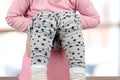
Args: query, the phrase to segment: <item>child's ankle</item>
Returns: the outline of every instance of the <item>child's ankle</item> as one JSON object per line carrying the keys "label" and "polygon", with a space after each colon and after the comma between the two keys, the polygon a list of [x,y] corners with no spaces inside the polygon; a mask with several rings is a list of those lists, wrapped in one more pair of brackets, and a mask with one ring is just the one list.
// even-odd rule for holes
{"label": "child's ankle", "polygon": [[73,67],[74,68],[70,68],[70,76],[71,80],[86,80],[85,72],[85,68]]}
{"label": "child's ankle", "polygon": [[44,65],[32,65],[31,68],[32,76],[32,80],[47,80],[47,67]]}

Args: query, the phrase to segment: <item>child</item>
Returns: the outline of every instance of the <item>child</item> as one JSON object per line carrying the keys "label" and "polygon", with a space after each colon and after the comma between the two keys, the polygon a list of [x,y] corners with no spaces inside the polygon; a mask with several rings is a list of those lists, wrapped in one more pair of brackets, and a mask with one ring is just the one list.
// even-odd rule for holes
{"label": "child", "polygon": [[[64,50],[70,66],[70,76],[71,80],[85,80],[85,68],[84,51],[85,53],[83,38],[82,33],[82,29],[85,29],[92,28],[98,25],[100,21],[99,22],[99,17],[91,2],[88,0],[41,0],[14,0],[13,3],[14,3],[10,8],[8,12],[7,18],[6,18],[9,25],[21,31],[28,32],[28,35],[31,42],[30,43],[31,47],[30,52],[31,50],[31,64],[32,76],[32,80],[47,80],[47,65],[49,58],[50,54],[50,50],[52,52],[56,46],[53,46],[52,51],[51,50],[52,45],[53,43],[54,38],[56,42],[58,44],[60,43],[62,46],[62,50],[61,47],[58,51]],[[80,14],[80,19],[78,16],[75,12],[78,11]],[[82,23],[82,27],[81,25]]]}

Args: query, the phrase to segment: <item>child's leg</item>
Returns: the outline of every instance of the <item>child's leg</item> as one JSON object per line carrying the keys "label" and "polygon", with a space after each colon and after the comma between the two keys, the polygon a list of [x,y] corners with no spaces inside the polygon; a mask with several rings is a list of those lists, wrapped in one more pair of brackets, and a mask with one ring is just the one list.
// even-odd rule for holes
{"label": "child's leg", "polygon": [[30,50],[31,54],[31,66],[32,76],[32,80],[47,80],[47,69],[48,61],[49,59],[52,46],[52,42],[54,38],[56,31],[56,23],[52,13],[50,12],[42,12],[40,13],[39,13],[34,17],[32,22],[29,26],[29,34],[31,49],[30,48],[31,52]]}
{"label": "child's leg", "polygon": [[84,45],[81,25],[80,21],[76,14],[72,12],[67,12],[69,13],[65,13],[62,17],[61,19],[62,19],[61,25],[60,28],[60,36],[62,40],[62,46],[64,49],[68,60],[70,65],[70,76],[71,80],[85,80],[85,53],[84,55],[85,50]]}

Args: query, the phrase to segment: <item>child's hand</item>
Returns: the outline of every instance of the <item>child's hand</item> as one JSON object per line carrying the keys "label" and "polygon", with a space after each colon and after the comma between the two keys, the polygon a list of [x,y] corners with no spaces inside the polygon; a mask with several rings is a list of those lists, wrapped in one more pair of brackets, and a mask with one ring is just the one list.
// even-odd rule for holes
{"label": "child's hand", "polygon": [[30,57],[30,42],[28,38],[27,37],[26,47],[26,51],[28,56]]}

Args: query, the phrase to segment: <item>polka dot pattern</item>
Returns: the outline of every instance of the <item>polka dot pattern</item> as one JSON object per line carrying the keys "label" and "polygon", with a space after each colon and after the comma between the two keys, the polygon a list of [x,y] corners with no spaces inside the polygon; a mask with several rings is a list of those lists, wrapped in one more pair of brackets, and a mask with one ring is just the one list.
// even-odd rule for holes
{"label": "polka dot pattern", "polygon": [[33,19],[29,26],[28,31],[28,35],[31,42],[31,63],[32,65],[39,64],[48,64],[49,56],[50,58],[50,53],[51,49],[64,49],[67,58],[69,63],[70,67],[85,67],[85,50],[84,41],[82,33],[82,27],[81,22],[79,17],[76,13],[72,12],[54,12],[50,12],[44,11],[46,12],[41,12],[36,15]]}

